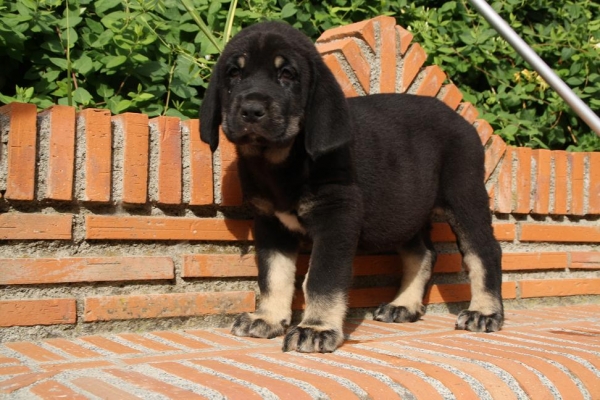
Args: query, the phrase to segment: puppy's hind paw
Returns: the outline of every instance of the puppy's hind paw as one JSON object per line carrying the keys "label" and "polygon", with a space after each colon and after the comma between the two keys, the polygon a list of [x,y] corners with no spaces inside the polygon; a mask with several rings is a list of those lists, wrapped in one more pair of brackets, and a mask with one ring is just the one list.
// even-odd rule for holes
{"label": "puppy's hind paw", "polygon": [[332,352],[343,343],[343,332],[333,329],[326,329],[322,330],[317,327],[306,327],[296,326],[289,331],[285,336],[282,349],[284,352],[291,351],[296,351],[306,353],[311,353],[315,352],[326,353]]}
{"label": "puppy's hind paw", "polygon": [[401,323],[404,322],[414,322],[420,319],[424,312],[422,306],[420,307],[419,311],[415,312],[411,312],[407,307],[401,306],[394,306],[390,304],[383,303],[375,311],[373,315],[373,319],[377,321],[386,322],[390,323],[393,322]]}
{"label": "puppy's hind paw", "polygon": [[281,321],[281,323],[277,324],[270,323],[255,314],[249,313],[243,313],[236,317],[236,318],[231,329],[231,333],[237,336],[242,336],[260,338],[266,338],[270,339],[284,334],[286,327],[285,321]]}
{"label": "puppy's hind paw", "polygon": [[458,316],[455,328],[461,330],[466,330],[474,332],[495,332],[500,330],[503,324],[504,318],[502,313],[494,313],[487,315],[482,314],[481,312],[469,310],[462,310]]}

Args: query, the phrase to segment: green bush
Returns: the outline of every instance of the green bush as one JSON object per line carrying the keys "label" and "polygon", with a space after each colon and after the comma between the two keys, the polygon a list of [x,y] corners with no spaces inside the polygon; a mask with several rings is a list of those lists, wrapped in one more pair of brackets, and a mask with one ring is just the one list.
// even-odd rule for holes
{"label": "green bush", "polygon": [[[113,114],[136,110],[152,116],[163,115],[195,118],[214,62],[227,36],[228,9],[235,8],[233,32],[264,19],[284,19],[315,39],[326,29],[384,14],[395,16],[399,24],[410,29],[429,54],[430,62],[441,66],[464,93],[465,99],[477,105],[484,118],[511,144],[541,148],[580,150],[600,150],[600,140],[519,56],[489,26],[465,1],[419,0],[400,0],[270,1],[248,0],[232,5],[230,0],[0,0],[0,102],[22,101],[34,103],[42,109],[56,103],[88,107],[109,108]],[[503,0],[493,3],[494,7],[597,113],[600,107],[600,6],[592,0],[557,1],[551,0]],[[202,30],[203,20],[213,34],[207,34]],[[186,9],[184,3],[190,4],[193,12]]]}

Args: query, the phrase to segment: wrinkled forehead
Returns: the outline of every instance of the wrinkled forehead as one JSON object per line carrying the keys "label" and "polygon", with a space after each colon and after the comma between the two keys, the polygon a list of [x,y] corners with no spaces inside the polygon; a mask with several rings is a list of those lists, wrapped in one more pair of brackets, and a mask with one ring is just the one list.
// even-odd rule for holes
{"label": "wrinkled forehead", "polygon": [[271,32],[253,32],[239,37],[235,37],[221,56],[226,65],[235,65],[241,68],[263,68],[267,66],[271,66],[279,68],[286,64],[290,64],[296,68],[302,68],[306,61],[307,56],[302,46],[293,43],[293,38],[286,37],[283,34]]}

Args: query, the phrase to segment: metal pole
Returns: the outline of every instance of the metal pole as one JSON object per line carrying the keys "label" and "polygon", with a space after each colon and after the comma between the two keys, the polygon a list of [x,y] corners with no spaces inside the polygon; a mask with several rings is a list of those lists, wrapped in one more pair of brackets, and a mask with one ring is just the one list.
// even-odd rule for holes
{"label": "metal pole", "polygon": [[479,11],[490,24],[546,81],[572,108],[589,126],[600,137],[600,119],[571,89],[536,53],[495,11],[485,0],[469,0],[472,5]]}

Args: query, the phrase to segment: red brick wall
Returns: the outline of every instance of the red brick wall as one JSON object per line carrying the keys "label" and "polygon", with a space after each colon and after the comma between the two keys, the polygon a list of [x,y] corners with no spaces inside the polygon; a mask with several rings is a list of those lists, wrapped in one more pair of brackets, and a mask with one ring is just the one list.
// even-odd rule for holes
{"label": "red brick wall", "polygon": [[[255,309],[256,267],[251,252],[251,222],[242,207],[233,146],[224,139],[214,156],[199,139],[198,121],[166,117],[149,119],[146,115],[130,113],[113,116],[107,111],[56,106],[38,113],[34,105],[14,103],[0,108],[0,326],[9,335],[39,336],[131,328],[127,321],[138,329],[189,324],[219,324],[228,319],[211,318]],[[508,147],[479,116],[473,104],[463,102],[461,93],[437,66],[423,66],[427,56],[408,31],[395,25],[392,18],[382,17],[325,32],[316,44],[348,96],[382,92],[407,92],[438,97],[475,126],[486,150],[486,180],[496,235],[503,248],[504,295],[508,305],[527,305],[527,299],[585,298],[597,301],[600,294],[600,222],[600,153],[571,153]],[[373,307],[393,297],[399,268],[395,255],[357,256],[355,263],[356,286],[350,292],[350,307]],[[433,237],[441,253],[436,266],[436,280],[425,301],[429,304],[461,302],[469,299],[469,289],[449,226],[440,221],[434,224]],[[307,257],[299,259],[299,276],[307,270]],[[297,294],[293,307],[303,308],[302,293]],[[26,326],[38,326],[38,330],[24,330]]]}

